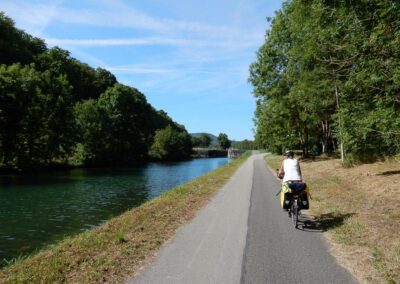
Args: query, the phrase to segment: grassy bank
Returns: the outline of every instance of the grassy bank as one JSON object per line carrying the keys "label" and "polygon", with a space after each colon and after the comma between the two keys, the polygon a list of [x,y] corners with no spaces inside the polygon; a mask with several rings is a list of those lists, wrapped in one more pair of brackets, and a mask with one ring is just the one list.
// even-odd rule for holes
{"label": "grassy bank", "polygon": [[[315,218],[316,223],[324,232],[333,245],[332,252],[340,262],[345,266],[363,283],[400,283],[400,209],[399,205],[400,199],[400,162],[395,160],[355,166],[351,168],[344,168],[338,159],[324,159],[320,158],[313,160],[302,160],[301,165],[304,178],[312,190],[311,211],[308,212]],[[283,157],[272,156],[266,156],[266,162],[275,170],[280,163]]]}
{"label": "grassy bank", "polygon": [[173,236],[179,227],[193,218],[196,214],[208,201],[227,181],[241,164],[247,159],[248,154],[240,158],[192,181],[167,192],[156,198],[109,221],[101,226],[78,235],[68,238],[55,246],[17,262],[0,270],[0,283],[96,283],[100,282],[115,283],[121,283],[128,277],[134,275],[142,266],[151,261],[155,254],[164,243]]}

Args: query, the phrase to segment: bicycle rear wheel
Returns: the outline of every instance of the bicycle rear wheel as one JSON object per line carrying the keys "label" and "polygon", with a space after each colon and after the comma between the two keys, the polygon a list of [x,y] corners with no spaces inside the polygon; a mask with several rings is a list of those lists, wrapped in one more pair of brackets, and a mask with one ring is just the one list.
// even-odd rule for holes
{"label": "bicycle rear wheel", "polygon": [[294,200],[292,204],[291,213],[292,221],[295,228],[297,228],[298,224],[298,214],[299,212],[298,207],[297,200]]}

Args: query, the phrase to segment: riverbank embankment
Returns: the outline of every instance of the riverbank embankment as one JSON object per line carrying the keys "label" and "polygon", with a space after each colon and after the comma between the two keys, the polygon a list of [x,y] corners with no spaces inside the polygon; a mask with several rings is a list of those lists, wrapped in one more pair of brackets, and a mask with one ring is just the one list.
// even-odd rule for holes
{"label": "riverbank embankment", "polygon": [[0,270],[0,283],[52,283],[56,282],[87,283],[99,282],[118,283],[135,274],[142,266],[151,261],[154,255],[163,244],[173,236],[178,228],[193,218],[197,213],[228,180],[242,163],[247,159],[248,155],[244,155],[240,158],[192,181],[163,194],[158,197],[107,222],[101,226],[69,238],[56,245],[6,267]]}

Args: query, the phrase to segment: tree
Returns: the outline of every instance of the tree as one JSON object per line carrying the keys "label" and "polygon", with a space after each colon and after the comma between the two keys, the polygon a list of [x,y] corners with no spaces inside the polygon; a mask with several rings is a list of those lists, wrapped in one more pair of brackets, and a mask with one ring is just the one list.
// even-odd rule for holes
{"label": "tree", "polygon": [[66,75],[68,82],[72,85],[74,94],[76,100],[81,100],[93,98],[97,99],[104,92],[110,87],[117,83],[117,81],[114,75],[108,71],[102,68],[94,69],[88,65],[79,61],[76,59],[71,57],[69,51],[57,47],[53,47],[45,52],[39,54],[36,61],[37,69],[42,72],[49,71],[57,75]]}
{"label": "tree", "polygon": [[193,147],[201,147],[201,142],[200,137],[198,137],[192,136],[191,138]]}
{"label": "tree", "polygon": [[75,129],[75,120],[73,116],[73,108],[75,101],[73,100],[72,87],[67,80],[65,75],[54,76],[51,72],[47,71],[40,74],[40,82],[38,85],[42,94],[41,98],[42,100],[40,110],[39,112],[37,108],[33,111],[40,113],[41,117],[39,120],[43,125],[43,131],[41,141],[41,157],[47,161],[43,164],[48,164],[54,161],[66,160],[71,153],[71,152],[76,140]]}
{"label": "tree", "polygon": [[192,145],[190,135],[185,131],[180,131],[173,129],[170,125],[165,128],[160,130],[157,130],[154,138],[154,142],[151,147],[150,152],[150,156],[154,158],[154,159],[172,161],[180,160],[189,158],[192,150]]}
{"label": "tree", "polygon": [[105,164],[105,156],[107,156],[108,142],[104,136],[109,134],[105,132],[104,127],[106,124],[106,117],[104,113],[101,113],[97,105],[97,101],[93,99],[89,99],[82,102],[77,103],[74,110],[78,134],[78,138],[74,156],[73,158],[76,164],[97,165]]}
{"label": "tree", "polygon": [[114,86],[117,82],[116,78],[112,73],[105,69],[99,67],[95,69],[95,77],[93,82],[91,83],[93,84],[96,91],[96,95],[95,96],[97,97],[104,92],[110,87]]}
{"label": "tree", "polygon": [[0,64],[10,65],[14,63],[19,63],[23,65],[33,63],[38,54],[44,53],[47,49],[45,44],[43,40],[31,36],[23,31],[16,28],[13,20],[5,15],[3,12],[0,12]]}
{"label": "tree", "polygon": [[115,85],[102,94],[98,100],[88,100],[77,105],[76,110],[77,124],[79,125],[81,134],[81,143],[83,144],[86,154],[85,158],[87,164],[112,165],[123,165],[136,164],[145,161],[147,154],[149,141],[147,136],[146,123],[148,116],[148,105],[144,96],[135,89],[130,87],[119,84]]}
{"label": "tree", "polygon": [[202,133],[199,138],[200,140],[200,147],[202,147],[206,148],[210,146],[211,140],[210,136],[205,133]]}
{"label": "tree", "polygon": [[245,150],[250,150],[255,148],[255,144],[254,141],[251,141],[246,139],[242,141],[239,141],[235,142],[232,146],[233,148]]}
{"label": "tree", "polygon": [[[25,157],[32,154],[34,140],[28,138],[38,130],[29,127],[35,120],[30,116],[36,113],[30,110],[40,107],[38,100],[40,95],[39,91],[36,87],[39,82],[39,76],[31,66],[23,67],[19,64],[14,64],[8,67],[4,65],[0,65],[0,153],[1,163],[7,167],[18,167],[22,166]],[[25,150],[25,146],[29,148]]]}
{"label": "tree", "polygon": [[[0,13],[0,167],[29,170],[55,163],[66,163],[83,164],[92,166],[129,165],[145,162],[148,158],[149,147],[153,144],[156,131],[170,127],[174,133],[178,133],[180,144],[176,147],[182,158],[189,156],[192,144],[185,128],[172,120],[164,111],[155,109],[146,101],[146,97],[136,89],[118,83],[115,76],[107,70],[100,68],[95,69],[70,56],[69,51],[56,47],[48,49],[43,41],[15,28],[13,20]],[[168,155],[167,159],[178,159],[178,157]]]}
{"label": "tree", "polygon": [[231,142],[228,138],[227,134],[223,133],[220,133],[217,138],[220,146],[223,149],[227,149],[231,146]]}
{"label": "tree", "polygon": [[399,54],[399,42],[400,4],[381,0],[363,2],[333,1],[310,1],[294,0],[285,2],[272,21],[271,30],[267,32],[266,40],[257,53],[257,59],[250,67],[250,81],[253,85],[257,104],[255,118],[257,143],[268,146],[273,152],[280,152],[286,148],[302,147],[304,156],[312,149],[317,152],[331,152],[336,150],[339,143],[342,156],[348,159],[363,160],[367,157],[378,157],[382,155],[391,155],[399,152],[399,116],[394,114],[400,110],[398,74]]}
{"label": "tree", "polygon": [[19,63],[8,66],[1,65],[0,70],[0,160],[6,167],[24,169],[33,169],[34,167],[46,165],[57,159],[65,159],[70,153],[74,140],[74,123],[72,112],[71,87],[63,76],[54,77],[48,72],[40,73],[31,65],[22,67]]}

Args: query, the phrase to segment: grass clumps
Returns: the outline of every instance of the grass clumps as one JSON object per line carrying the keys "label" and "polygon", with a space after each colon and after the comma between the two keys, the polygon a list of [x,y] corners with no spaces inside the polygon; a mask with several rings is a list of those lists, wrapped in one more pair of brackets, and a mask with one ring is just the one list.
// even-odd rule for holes
{"label": "grass clumps", "polygon": [[100,282],[115,283],[120,283],[132,276],[144,265],[150,262],[160,247],[173,236],[179,227],[193,218],[196,214],[208,201],[227,181],[241,164],[246,160],[249,153],[236,160],[198,178],[163,194],[117,217],[110,220],[103,225],[66,239],[55,246],[24,259],[18,260],[13,264],[0,270],[0,283],[96,283]]}

